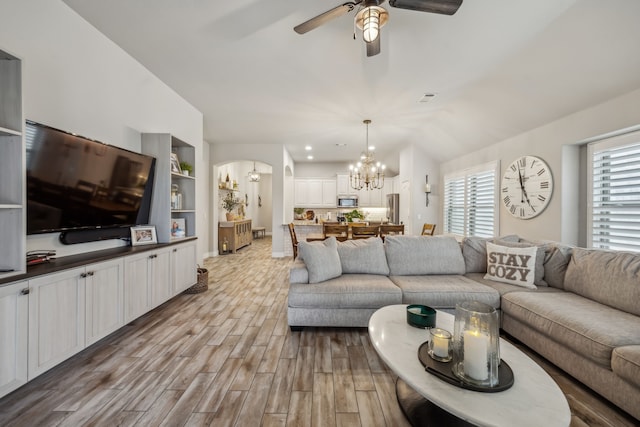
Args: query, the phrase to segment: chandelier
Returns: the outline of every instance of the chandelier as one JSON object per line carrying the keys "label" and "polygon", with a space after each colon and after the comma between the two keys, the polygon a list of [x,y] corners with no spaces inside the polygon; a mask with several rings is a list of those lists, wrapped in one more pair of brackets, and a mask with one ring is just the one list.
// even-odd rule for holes
{"label": "chandelier", "polygon": [[366,142],[365,151],[362,152],[360,159],[355,166],[352,163],[349,167],[350,171],[350,184],[353,189],[357,190],[366,189],[364,190],[382,189],[384,185],[384,172],[385,166],[375,160],[373,152],[374,148],[369,146],[368,137],[368,127],[372,120],[366,118],[363,122],[366,126]]}
{"label": "chandelier", "polygon": [[248,173],[248,178],[250,182],[259,182],[261,178],[261,177],[260,173],[256,170],[255,163],[255,161],[253,165],[253,170]]}

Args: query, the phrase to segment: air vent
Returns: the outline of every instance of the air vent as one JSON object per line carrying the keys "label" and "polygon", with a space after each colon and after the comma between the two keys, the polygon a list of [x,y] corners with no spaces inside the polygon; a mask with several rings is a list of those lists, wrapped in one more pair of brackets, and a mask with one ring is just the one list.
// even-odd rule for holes
{"label": "air vent", "polygon": [[434,93],[426,93],[420,98],[419,102],[422,103],[427,103],[433,100],[436,96],[436,94]]}

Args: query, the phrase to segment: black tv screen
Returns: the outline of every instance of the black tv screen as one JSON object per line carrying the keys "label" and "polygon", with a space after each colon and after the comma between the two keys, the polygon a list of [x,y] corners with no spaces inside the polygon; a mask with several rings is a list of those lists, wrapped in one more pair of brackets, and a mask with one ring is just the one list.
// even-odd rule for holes
{"label": "black tv screen", "polygon": [[148,223],[155,166],[155,158],[82,137],[31,121],[27,121],[25,130],[26,150],[27,216],[27,235],[72,230],[85,230],[103,228],[116,228]]}

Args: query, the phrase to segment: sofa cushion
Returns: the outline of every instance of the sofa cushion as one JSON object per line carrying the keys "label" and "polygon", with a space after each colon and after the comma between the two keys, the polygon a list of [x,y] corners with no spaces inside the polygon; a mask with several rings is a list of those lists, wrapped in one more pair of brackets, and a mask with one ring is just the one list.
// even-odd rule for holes
{"label": "sofa cushion", "polygon": [[402,290],[402,302],[406,304],[422,304],[441,309],[454,309],[457,303],[473,300],[485,303],[495,308],[500,308],[500,294],[493,289],[460,275],[413,275],[409,276],[390,276],[391,280]]}
{"label": "sofa cushion", "polygon": [[565,289],[599,302],[640,316],[640,254],[592,249],[574,248],[571,259],[568,265],[564,285]]}
{"label": "sofa cushion", "polygon": [[612,363],[612,368],[613,372],[635,386],[640,388],[640,345],[636,345],[632,346],[628,346],[618,347],[613,350]]}
{"label": "sofa cushion", "polygon": [[566,272],[571,256],[573,247],[557,243],[550,244],[550,246],[545,258],[544,267],[544,279],[548,285],[560,289],[564,289],[564,283]]}
{"label": "sofa cushion", "polygon": [[337,242],[334,236],[321,241],[307,242],[299,242],[298,247],[306,265],[309,275],[309,283],[318,283],[340,276],[342,273],[341,262],[337,250]]}
{"label": "sofa cushion", "polygon": [[519,286],[531,289],[535,289],[534,280],[536,268],[536,258],[537,248],[533,247],[522,248],[502,246],[487,242],[487,272],[483,278],[487,279]]}
{"label": "sofa cushion", "polygon": [[343,274],[349,273],[364,274],[372,274],[389,275],[389,270],[382,240],[376,236],[371,238],[351,240],[338,243],[337,249],[340,259]]}
{"label": "sofa cushion", "polygon": [[494,281],[495,280],[484,279],[484,273],[466,273],[465,277],[484,285],[492,288],[499,292],[501,296],[510,292],[563,292],[559,289],[547,286],[537,287],[531,289],[520,286]]}
{"label": "sofa cushion", "polygon": [[[462,244],[462,250],[465,263],[465,273],[485,273],[487,269],[487,259],[486,242],[494,242],[494,239],[490,238],[484,238],[471,236],[463,239]],[[497,238],[500,240],[518,242],[520,238],[516,235],[508,235]]]}
{"label": "sofa cushion", "polygon": [[538,244],[524,240],[517,242],[498,240],[496,240],[496,244],[509,247],[518,248],[529,248],[533,247],[536,248],[535,263],[535,269],[534,284],[537,286],[548,286],[544,278],[544,264],[546,253],[550,246],[549,244]]}
{"label": "sofa cushion", "polygon": [[588,359],[598,364],[610,369],[613,348],[640,343],[640,317],[621,311],[569,292],[511,292],[502,296],[501,307],[504,314],[510,316]]}
{"label": "sofa cushion", "polygon": [[384,247],[389,268],[390,275],[416,275],[465,274],[465,265],[460,246],[453,236],[409,236],[400,235],[385,237]]}
{"label": "sofa cushion", "polygon": [[288,295],[288,307],[320,308],[378,308],[388,305],[403,303],[401,290],[390,281],[388,277],[380,275],[348,274],[317,284],[291,284]]}

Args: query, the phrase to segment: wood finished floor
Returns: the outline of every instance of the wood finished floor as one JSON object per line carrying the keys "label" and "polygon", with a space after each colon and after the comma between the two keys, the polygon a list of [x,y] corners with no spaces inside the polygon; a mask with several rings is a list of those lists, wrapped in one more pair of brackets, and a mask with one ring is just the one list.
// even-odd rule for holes
{"label": "wood finished floor", "polygon": [[[290,258],[271,259],[271,240],[267,237],[234,254],[206,260],[210,286],[207,292],[194,295],[180,295],[0,400],[0,426],[210,426],[408,426],[395,399],[395,377],[377,356],[364,328],[309,328],[292,334],[287,327],[286,306]],[[573,413],[572,426],[634,426],[634,420],[572,381],[551,365],[537,358],[566,393]]]}

